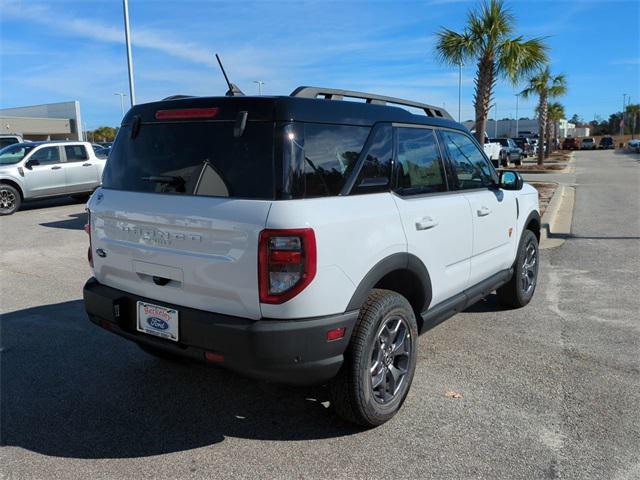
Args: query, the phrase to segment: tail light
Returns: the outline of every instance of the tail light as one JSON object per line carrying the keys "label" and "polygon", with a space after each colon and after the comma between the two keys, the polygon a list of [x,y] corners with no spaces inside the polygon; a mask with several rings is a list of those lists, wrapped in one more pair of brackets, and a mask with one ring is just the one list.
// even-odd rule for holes
{"label": "tail light", "polygon": [[259,291],[260,302],[272,304],[284,303],[298,294],[311,283],[316,273],[316,244],[314,230],[306,227],[305,229],[264,230],[260,233],[258,259]]}
{"label": "tail light", "polygon": [[191,108],[179,109],[159,110],[155,112],[155,116],[156,120],[169,120],[190,119],[213,118],[218,114],[220,108],[214,107],[210,108]]}
{"label": "tail light", "polygon": [[83,226],[84,232],[88,234],[89,238],[89,244],[87,256],[88,261],[90,266],[93,268],[92,246],[91,241],[91,215],[90,210],[86,209],[87,215],[87,223]]}

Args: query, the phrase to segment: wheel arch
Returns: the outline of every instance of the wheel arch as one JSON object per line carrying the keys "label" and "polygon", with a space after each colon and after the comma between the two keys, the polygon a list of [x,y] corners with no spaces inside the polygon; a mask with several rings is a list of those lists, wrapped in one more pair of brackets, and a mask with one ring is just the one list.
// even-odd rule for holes
{"label": "wheel arch", "polygon": [[21,201],[25,200],[24,199],[24,193],[20,184],[13,180],[2,178],[4,179],[0,179],[0,184],[6,184],[11,186],[15,188],[18,192],[20,196]]}
{"label": "wheel arch", "polygon": [[422,318],[421,313],[425,311],[431,303],[432,291],[430,276],[424,263],[416,256],[406,252],[401,252],[390,255],[378,262],[363,278],[358,285],[347,307],[347,311],[358,310],[364,303],[370,291],[375,288],[388,289],[405,296],[413,308],[420,332],[422,325]]}
{"label": "wheel arch", "polygon": [[534,209],[528,216],[524,223],[524,227],[523,232],[524,234],[524,230],[531,230],[535,235],[539,243],[541,234],[541,218],[539,213]]}

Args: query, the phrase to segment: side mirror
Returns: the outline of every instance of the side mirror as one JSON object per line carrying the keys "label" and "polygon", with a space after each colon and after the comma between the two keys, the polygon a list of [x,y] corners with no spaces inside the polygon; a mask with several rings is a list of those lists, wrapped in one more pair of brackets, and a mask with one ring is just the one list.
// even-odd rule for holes
{"label": "side mirror", "polygon": [[25,167],[28,169],[32,169],[33,166],[40,165],[40,162],[36,159],[30,159],[25,163]]}
{"label": "side mirror", "polygon": [[504,170],[500,172],[499,187],[505,190],[522,190],[524,182],[521,176],[518,172],[509,170]]}

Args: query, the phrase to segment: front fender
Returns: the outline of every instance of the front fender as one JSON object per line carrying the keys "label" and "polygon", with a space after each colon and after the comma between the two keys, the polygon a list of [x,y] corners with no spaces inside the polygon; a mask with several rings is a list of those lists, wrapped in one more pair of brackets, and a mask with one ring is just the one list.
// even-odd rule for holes
{"label": "front fender", "polygon": [[25,189],[24,178],[18,175],[11,173],[6,172],[2,172],[0,175],[0,182],[12,183],[18,186],[20,190],[23,197],[27,197]]}

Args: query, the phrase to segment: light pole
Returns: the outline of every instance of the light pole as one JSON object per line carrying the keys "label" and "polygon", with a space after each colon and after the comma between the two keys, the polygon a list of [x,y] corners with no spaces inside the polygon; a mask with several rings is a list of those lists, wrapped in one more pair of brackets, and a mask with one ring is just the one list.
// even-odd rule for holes
{"label": "light pole", "polygon": [[262,84],[263,86],[265,82],[261,80],[256,80],[252,82],[255,83],[258,85],[258,91],[260,97],[262,94]]}
{"label": "light pole", "polygon": [[515,94],[516,98],[516,112],[515,117],[516,115],[516,120],[515,137],[519,137],[519,118],[518,113],[519,99],[520,93],[516,93],[518,94]]}
{"label": "light pole", "polygon": [[133,74],[133,65],[131,51],[131,41],[129,19],[128,0],[123,0],[124,19],[125,35],[126,49],[127,53],[128,71],[128,75],[130,95],[130,101],[132,108],[135,104],[135,90]]}
{"label": "light pole", "polygon": [[120,97],[120,100],[122,117],[124,117],[125,112],[124,107],[124,97],[128,95],[125,93],[117,92],[113,94],[116,95]]}
{"label": "light pole", "polygon": [[623,102],[621,114],[620,131],[621,140],[620,138],[621,143],[622,141],[622,137],[624,134],[624,120],[625,114],[624,116],[625,106],[625,102],[627,94],[623,92]]}
{"label": "light pole", "polygon": [[495,108],[494,111],[494,119],[495,125],[494,134],[494,138],[497,138],[498,136],[498,119],[497,108],[498,110],[497,102],[493,104]]}
{"label": "light pole", "polygon": [[[490,105],[487,111],[487,119],[488,119],[490,111],[492,108],[496,108],[497,110],[497,105],[498,104],[494,103]],[[494,133],[497,133],[497,126],[494,126]],[[485,137],[488,137],[488,132],[484,132]],[[494,123],[495,121],[495,111],[494,113]],[[489,128],[487,123],[487,129]]]}
{"label": "light pole", "polygon": [[462,62],[458,63],[459,69],[459,75],[458,96],[458,123],[460,123],[461,119],[461,76]]}

